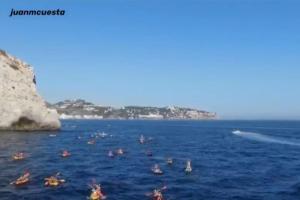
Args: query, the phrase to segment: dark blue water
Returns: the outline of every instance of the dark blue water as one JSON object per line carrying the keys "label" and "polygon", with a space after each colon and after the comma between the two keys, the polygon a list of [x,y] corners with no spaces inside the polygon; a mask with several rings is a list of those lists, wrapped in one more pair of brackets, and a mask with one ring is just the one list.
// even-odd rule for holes
{"label": "dark blue water", "polygon": [[[165,185],[169,188],[164,192],[164,196],[170,200],[186,199],[190,200],[211,199],[239,199],[243,200],[258,199],[278,200],[299,199],[300,193],[300,121],[63,121],[62,131],[56,133],[57,137],[50,137],[48,132],[22,133],[4,132],[0,133],[0,199],[86,199],[90,192],[88,184],[94,181],[101,183],[104,191],[108,198],[112,200],[133,200],[150,199],[144,194],[150,192],[155,188]],[[47,188],[43,186],[45,177],[54,174],[59,171],[67,183],[57,188]],[[30,183],[21,187],[15,187],[9,183],[17,178],[24,170],[29,170],[32,174]],[[92,134],[97,131],[103,131],[113,136],[97,140],[95,145],[88,145],[87,142]],[[125,149],[126,154],[112,159],[107,157],[108,150],[114,150],[120,147]],[[11,161],[11,155],[18,151],[25,151],[29,157],[22,161]],[[150,169],[155,162],[159,164],[165,173],[161,176],[156,176],[152,174]],[[192,159],[193,173],[185,174],[183,170],[187,159]],[[147,137],[153,137],[153,141],[144,145],[138,143],[139,134],[143,134]],[[60,154],[63,149],[69,150],[73,155],[68,158],[61,158]],[[168,166],[165,162],[166,157],[173,157],[175,161],[173,166]],[[236,135],[231,132],[236,129],[244,131],[245,135]],[[144,154],[147,149],[153,151],[153,157],[148,157]],[[78,136],[83,136],[79,140]],[[252,133],[256,134],[254,138]]]}

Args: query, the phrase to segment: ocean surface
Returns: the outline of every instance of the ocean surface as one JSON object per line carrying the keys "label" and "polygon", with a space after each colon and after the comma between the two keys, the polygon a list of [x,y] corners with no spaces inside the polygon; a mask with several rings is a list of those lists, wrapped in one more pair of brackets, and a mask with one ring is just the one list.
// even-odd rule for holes
{"label": "ocean surface", "polygon": [[[224,200],[234,199],[239,200],[287,200],[300,198],[300,121],[141,121],[135,121],[101,120],[97,121],[84,120],[80,121],[63,121],[61,130],[57,132],[0,132],[0,200],[11,199],[87,199],[90,193],[90,189],[88,185],[94,182],[100,183],[108,200],[146,200],[151,198],[145,195],[157,187],[168,186],[163,193],[166,200]],[[44,178],[52,175],[59,172],[66,182],[57,188],[44,187]],[[25,171],[30,171],[31,179],[28,184],[18,187],[9,184]],[[114,151],[119,148],[126,150],[124,155],[110,158],[106,155],[110,149]],[[11,156],[18,151],[25,152],[28,157],[21,161],[13,161]],[[104,138],[98,137],[94,146],[86,143],[94,137],[96,132],[104,132],[109,135]],[[151,172],[151,168],[156,162],[165,173],[159,177]],[[191,159],[193,170],[189,175],[184,172],[185,164],[187,159]],[[141,134],[153,139],[145,144],[139,144],[138,139]],[[72,155],[67,158],[62,158],[61,153],[66,148]],[[166,164],[166,157],[175,158],[172,167]],[[148,150],[153,152],[152,158],[144,154]]]}

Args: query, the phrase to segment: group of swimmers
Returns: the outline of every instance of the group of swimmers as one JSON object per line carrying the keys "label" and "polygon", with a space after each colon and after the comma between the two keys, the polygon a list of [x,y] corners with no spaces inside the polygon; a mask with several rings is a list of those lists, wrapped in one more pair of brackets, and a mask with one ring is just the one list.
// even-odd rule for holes
{"label": "group of swimmers", "polygon": [[[103,200],[107,198],[103,193],[100,184],[93,183],[95,184],[90,185],[91,191],[89,199],[94,200]],[[44,179],[44,185],[51,187],[56,187],[66,182],[65,180],[60,178],[60,173],[56,173],[56,174],[51,176]],[[26,184],[30,181],[30,172],[27,171],[14,181],[9,184],[18,186]],[[151,196],[153,200],[163,200],[163,196],[162,192],[168,187],[164,186],[163,188],[152,190],[154,191],[150,193],[146,196]],[[113,150],[108,151],[108,157],[113,157],[116,155],[123,155],[125,151],[121,148],[119,148],[115,151],[111,151]],[[100,137],[104,138],[108,135],[104,133],[98,133],[91,136],[93,138],[86,143],[91,144],[95,144],[96,141],[95,138]],[[19,152],[12,156],[13,160],[23,160],[28,156],[23,152]],[[155,164],[151,169],[154,174],[158,175],[162,175],[163,173],[158,164]],[[192,172],[191,160],[187,160],[185,169],[184,170],[187,174]],[[152,141],[152,138],[146,139],[142,134],[139,139],[139,144],[144,144],[148,141]],[[65,158],[71,156],[70,152],[66,150],[62,150],[61,156]],[[173,158],[167,158],[166,162],[169,166],[173,164]],[[146,155],[148,156],[152,156],[152,152],[147,150]],[[82,137],[78,137],[79,140]]]}

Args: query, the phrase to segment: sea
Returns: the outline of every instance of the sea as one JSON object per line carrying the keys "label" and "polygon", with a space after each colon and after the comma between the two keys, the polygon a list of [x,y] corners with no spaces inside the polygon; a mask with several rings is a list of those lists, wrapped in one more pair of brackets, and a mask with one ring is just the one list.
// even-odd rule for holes
{"label": "sea", "polygon": [[[123,120],[64,120],[61,130],[53,132],[0,132],[0,200],[23,199],[59,200],[70,199],[74,200],[87,199],[91,192],[90,184],[100,183],[107,200],[152,200],[151,193],[154,189],[167,188],[162,191],[165,200],[292,200],[300,199],[300,121],[232,121],[228,120],[197,121]],[[44,178],[59,173],[61,178],[66,182],[57,187],[44,187]],[[21,186],[16,186],[10,183],[27,171],[31,173],[29,182]],[[25,160],[14,161],[11,156],[17,152],[25,152]],[[158,164],[164,173],[156,176],[151,170],[154,164]],[[121,147],[125,154],[108,157],[108,151],[115,151]],[[184,172],[187,160],[191,160],[193,172],[189,173]],[[63,150],[69,151],[72,156],[65,158],[61,156]],[[144,144],[139,144],[139,139],[142,134],[146,139]],[[166,158],[173,158],[173,165],[166,164]],[[152,157],[146,154],[152,151]],[[96,142],[88,145],[88,141]]]}

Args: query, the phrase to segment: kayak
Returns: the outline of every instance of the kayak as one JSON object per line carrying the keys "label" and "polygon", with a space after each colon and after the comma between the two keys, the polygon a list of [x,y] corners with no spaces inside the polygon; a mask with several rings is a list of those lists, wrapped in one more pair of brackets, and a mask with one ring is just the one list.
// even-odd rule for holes
{"label": "kayak", "polygon": [[106,196],[102,196],[102,198],[99,194],[95,193],[92,193],[90,196],[90,200],[102,200],[106,199]]}
{"label": "kayak", "polygon": [[55,187],[59,185],[60,185],[60,184],[65,182],[65,180],[61,179],[63,180],[53,179],[46,179],[45,186],[48,186]]}
{"label": "kayak", "polygon": [[152,170],[154,174],[158,175],[162,175],[164,173],[160,170]]}
{"label": "kayak", "polygon": [[20,156],[13,156],[13,159],[16,160],[21,160],[25,158],[21,156]]}
{"label": "kayak", "polygon": [[93,140],[89,141],[86,143],[92,145],[95,144],[95,141]]}
{"label": "kayak", "polygon": [[17,185],[23,185],[29,182],[29,179],[27,178],[24,179],[16,180],[14,184]]}
{"label": "kayak", "polygon": [[62,155],[62,157],[67,157],[71,156],[71,153],[67,152],[64,152]]}

